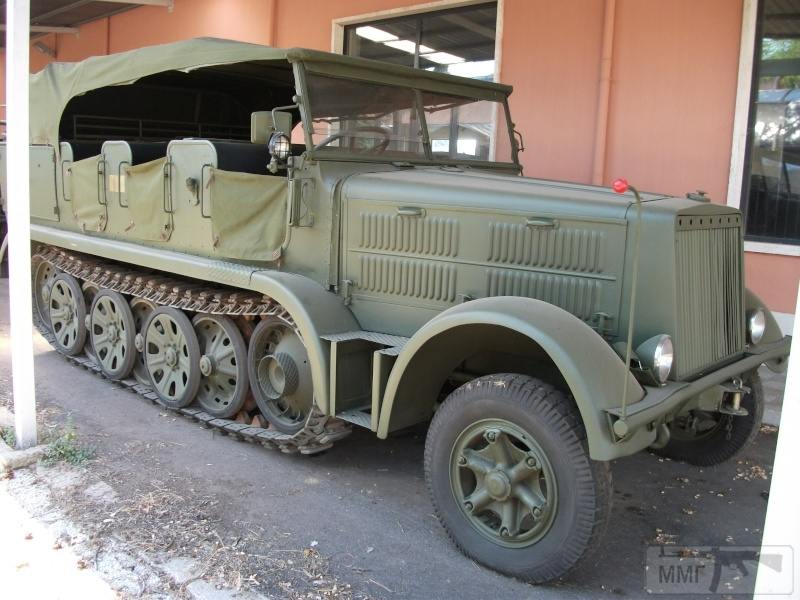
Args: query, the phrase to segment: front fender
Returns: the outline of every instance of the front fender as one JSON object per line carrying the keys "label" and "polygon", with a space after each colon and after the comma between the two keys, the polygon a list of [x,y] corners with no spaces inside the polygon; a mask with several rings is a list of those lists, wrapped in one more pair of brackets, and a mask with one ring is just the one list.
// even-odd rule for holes
{"label": "front fender", "polygon": [[491,297],[468,302],[446,310],[423,326],[407,343],[398,357],[388,379],[379,418],[378,436],[384,438],[399,425],[391,419],[403,401],[413,401],[415,388],[418,394],[421,382],[415,379],[415,366],[423,367],[424,377],[431,374],[424,371],[425,365],[414,365],[414,360],[427,345],[445,340],[444,348],[456,353],[460,350],[455,343],[449,348],[446,343],[447,337],[459,328],[478,324],[494,326],[523,335],[539,346],[557,367],[570,389],[581,415],[586,431],[591,457],[604,461],[616,455],[608,422],[603,410],[621,404],[623,385],[628,385],[628,399],[630,403],[638,402],[644,395],[644,391],[611,347],[591,328],[570,313],[551,304],[534,299],[517,297]]}

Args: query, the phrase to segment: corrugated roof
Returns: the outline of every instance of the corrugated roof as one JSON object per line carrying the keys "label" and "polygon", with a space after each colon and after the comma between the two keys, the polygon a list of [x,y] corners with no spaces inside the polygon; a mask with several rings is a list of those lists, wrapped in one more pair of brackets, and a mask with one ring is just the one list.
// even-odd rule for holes
{"label": "corrugated roof", "polygon": [[[136,8],[142,4],[135,2],[110,2],[90,0],[31,0],[30,4],[31,12],[31,27],[42,27],[75,28],[83,24]],[[0,24],[5,24],[6,12],[6,2],[0,2]],[[0,41],[0,46],[5,46],[5,36],[1,36]],[[43,34],[33,32],[32,37]]]}

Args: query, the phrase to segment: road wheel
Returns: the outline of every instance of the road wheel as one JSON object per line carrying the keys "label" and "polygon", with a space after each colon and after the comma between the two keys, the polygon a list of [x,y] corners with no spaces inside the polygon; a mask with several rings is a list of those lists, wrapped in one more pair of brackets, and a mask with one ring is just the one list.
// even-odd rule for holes
{"label": "road wheel", "polygon": [[511,374],[498,374],[473,380],[451,393],[436,413],[428,433],[425,451],[425,472],[428,489],[439,520],[455,544],[467,555],[492,569],[533,582],[544,582],[564,575],[597,544],[608,518],[611,493],[611,477],[608,463],[589,460],[584,427],[572,401],[551,386],[531,377]]}
{"label": "road wheel", "polygon": [[666,446],[654,451],[659,455],[675,460],[683,461],[696,466],[711,466],[719,464],[735,456],[754,440],[760,428],[764,407],[763,387],[758,373],[754,372],[743,384],[751,390],[747,394],[743,394],[741,404],[749,413],[745,416],[734,416],[717,412],[694,410],[677,418],[669,425],[670,439]]}
{"label": "road wheel", "polygon": [[134,325],[136,332],[135,342],[137,351],[133,371],[134,378],[142,385],[151,386],[152,384],[147,368],[144,361],[144,327],[151,313],[156,309],[156,305],[149,300],[142,298],[133,298],[130,302],[130,306],[134,319]]}
{"label": "road wheel", "polygon": [[[87,307],[91,307],[95,297],[100,290],[99,286],[91,282],[87,281],[82,284],[82,288],[85,304]],[[89,321],[87,318],[87,340],[84,347],[84,352],[88,358],[92,360],[95,364],[99,364],[91,340],[91,333],[89,329]]]}
{"label": "road wheel", "polygon": [[258,406],[263,415],[276,430],[288,434],[294,434],[303,428],[313,405],[313,387],[308,356],[304,344],[293,327],[285,321],[277,317],[269,316],[260,321],[251,335],[247,360],[250,385]]}
{"label": "road wheel", "polygon": [[144,345],[145,363],[151,380],[151,384],[162,405],[173,409],[185,407],[193,401],[197,393],[201,375],[199,364],[200,352],[198,341],[190,320],[180,310],[170,307],[160,307],[152,312],[144,328]]}
{"label": "road wheel", "polygon": [[133,368],[136,357],[134,342],[136,334],[133,315],[125,298],[120,293],[110,290],[101,290],[95,295],[90,312],[90,343],[94,351],[96,363],[107,377],[114,380],[123,379],[128,376]]}
{"label": "road wheel", "polygon": [[201,356],[199,365],[202,375],[197,400],[203,410],[218,418],[228,418],[237,414],[241,409],[249,392],[249,385],[247,369],[247,348],[241,333],[234,322],[226,316],[207,314],[197,314],[192,321],[200,346]]}
{"label": "road wheel", "polygon": [[59,272],[55,267],[45,260],[39,260],[38,264],[35,265],[33,273],[33,286],[35,308],[43,324],[52,331],[52,327],[50,321],[49,306],[50,292],[55,278]]}
{"label": "road wheel", "polygon": [[49,303],[49,324],[55,338],[56,349],[63,354],[70,356],[78,355],[84,347],[87,332],[85,324],[86,307],[81,287],[77,279],[65,273],[59,273],[53,280],[50,288]]}

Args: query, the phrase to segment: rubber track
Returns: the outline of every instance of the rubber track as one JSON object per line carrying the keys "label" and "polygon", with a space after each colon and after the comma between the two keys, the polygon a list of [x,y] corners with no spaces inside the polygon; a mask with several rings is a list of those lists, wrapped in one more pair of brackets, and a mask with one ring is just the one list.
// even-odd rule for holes
{"label": "rubber track", "polygon": [[[111,289],[121,293],[148,299],[161,306],[170,306],[188,311],[237,316],[277,315],[293,326],[291,318],[285,310],[270,298],[245,291],[206,288],[194,283],[189,284],[178,279],[132,270],[126,266],[103,263],[94,258],[72,253],[53,247],[40,247],[33,253],[33,260],[45,260],[58,269],[74,276],[83,282],[90,281],[102,289]],[[117,381],[108,379],[94,362],[85,355],[63,356],[74,363],[138,395],[163,409],[195,421],[205,428],[212,428],[235,439],[254,443],[286,453],[314,454],[328,449],[337,441],[347,436],[353,429],[344,421],[326,416],[315,405],[303,430],[291,435],[215,417],[197,408],[188,407],[179,409],[168,408],[159,403],[157,394],[148,386],[141,384],[133,378]],[[56,349],[54,336],[34,312],[34,323],[44,338]]]}

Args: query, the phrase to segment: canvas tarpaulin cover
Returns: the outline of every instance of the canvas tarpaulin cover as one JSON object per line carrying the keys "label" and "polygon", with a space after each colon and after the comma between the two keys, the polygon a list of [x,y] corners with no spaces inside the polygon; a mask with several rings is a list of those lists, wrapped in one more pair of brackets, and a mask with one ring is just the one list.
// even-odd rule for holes
{"label": "canvas tarpaulin cover", "polygon": [[190,71],[201,68],[255,61],[286,60],[290,62],[304,61],[308,69],[341,77],[351,76],[411,87],[500,100],[512,91],[510,86],[410,68],[353,57],[297,48],[281,49],[235,41],[211,38],[197,38],[168,44],[155,45],[120,53],[101,56],[94,56],[77,63],[52,63],[31,77],[30,96],[30,138],[32,144],[49,144],[58,148],[59,125],[65,108],[72,98],[102,87],[131,84],[142,78],[169,71]]}
{"label": "canvas tarpaulin cover", "polygon": [[232,64],[251,61],[287,59],[287,51],[248,43],[209,38],[199,38],[168,44],[156,45],[121,53],[94,57],[75,63],[52,63],[31,77],[30,96],[30,143],[58,146],[59,125],[63,111],[72,98],[92,90],[108,86],[130,84],[144,77],[172,70],[187,71],[208,66]]}
{"label": "canvas tarpaulin cover", "polygon": [[99,162],[101,158],[99,155],[76,161],[71,163],[69,167],[69,186],[72,211],[76,221],[81,228],[86,231],[104,231],[107,221],[107,209],[104,196],[105,188],[101,186],[102,176],[98,172]]}
{"label": "canvas tarpaulin cover", "polygon": [[167,189],[169,182],[165,176],[167,158],[161,158],[152,161],[125,168],[126,181],[125,185],[129,211],[131,216],[132,224],[129,231],[133,236],[143,240],[159,240],[163,241],[169,239],[172,229],[172,218]]}
{"label": "canvas tarpaulin cover", "polygon": [[274,260],[278,258],[286,227],[286,212],[288,185],[286,178],[212,169],[208,187],[211,204],[212,232],[215,250],[222,256],[239,259],[262,260]]}

